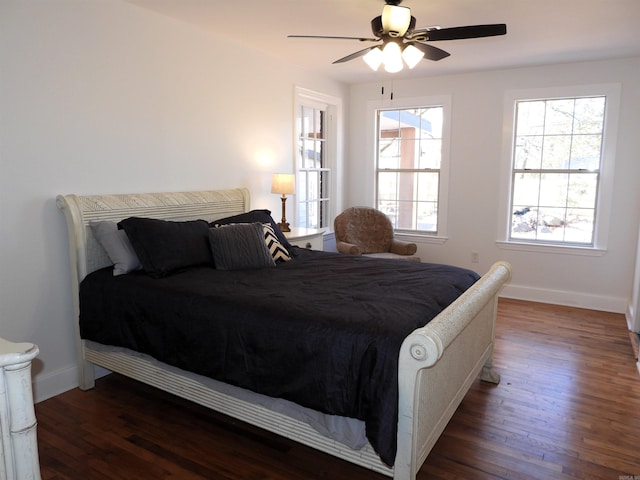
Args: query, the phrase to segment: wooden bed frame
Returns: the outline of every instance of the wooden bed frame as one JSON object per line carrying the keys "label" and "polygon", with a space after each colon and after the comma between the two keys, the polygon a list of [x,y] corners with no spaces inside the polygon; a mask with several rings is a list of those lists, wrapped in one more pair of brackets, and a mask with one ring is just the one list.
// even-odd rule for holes
{"label": "wooden bed frame", "polygon": [[80,196],[72,195],[58,195],[56,204],[64,213],[68,227],[71,269],[71,288],[74,307],[80,389],[91,389],[94,385],[94,365],[128,376],[220,412],[399,480],[414,480],[419,469],[474,380],[479,374],[483,380],[499,383],[499,375],[492,370],[492,355],[498,292],[511,275],[510,266],[503,262],[496,263],[480,280],[426,326],[411,333],[402,344],[399,360],[399,411],[397,453],[394,468],[390,468],[382,462],[369,444],[357,451],[324,436],[305,423],[220,390],[203,378],[122,349],[110,350],[80,339],[78,323],[79,303],[79,284],[87,274],[112,263],[93,235],[88,223],[101,220],[117,221],[132,216],[179,220],[205,219],[209,221],[249,211],[249,191],[241,188],[215,191]]}

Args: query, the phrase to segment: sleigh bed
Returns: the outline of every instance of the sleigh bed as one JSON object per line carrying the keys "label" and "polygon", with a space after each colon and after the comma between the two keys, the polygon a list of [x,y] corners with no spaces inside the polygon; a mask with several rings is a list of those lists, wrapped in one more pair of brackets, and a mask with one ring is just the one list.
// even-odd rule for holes
{"label": "sleigh bed", "polygon": [[[212,191],[121,195],[57,196],[57,205],[64,213],[68,226],[80,389],[94,387],[94,366],[117,372],[215,410],[399,480],[412,480],[477,375],[496,384],[500,378],[491,365],[498,291],[510,277],[510,265],[499,261],[482,277],[457,267],[375,259],[325,252],[314,252],[291,246],[272,223],[270,238],[268,211],[250,211],[249,194],[246,188]],[[212,258],[184,268],[163,262],[151,265],[146,253],[139,259],[146,267],[115,276],[114,263],[103,247],[96,225],[119,224],[139,252],[138,232],[143,225],[142,236],[174,224],[209,230]],[[230,246],[220,242],[235,229],[243,235],[255,228],[273,241],[265,266],[247,268],[221,255],[251,243],[243,237]],[[178,347],[166,341],[171,336]]]}

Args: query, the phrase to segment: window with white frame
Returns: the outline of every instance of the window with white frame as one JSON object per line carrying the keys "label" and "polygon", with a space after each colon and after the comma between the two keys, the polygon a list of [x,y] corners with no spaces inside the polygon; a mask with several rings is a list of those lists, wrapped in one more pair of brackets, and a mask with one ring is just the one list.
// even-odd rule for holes
{"label": "window with white frame", "polygon": [[391,220],[396,231],[419,234],[438,235],[444,234],[446,204],[443,204],[448,160],[448,130],[445,118],[449,115],[447,102],[437,102],[427,100],[423,103],[404,107],[376,109],[376,208],[385,213]]}
{"label": "window with white frame", "polygon": [[331,226],[334,205],[332,204],[336,149],[336,132],[335,117],[337,113],[336,99],[298,88],[296,107],[296,154],[297,226],[309,228],[326,228]]}
{"label": "window with white frame", "polygon": [[[599,87],[582,88],[573,95],[529,96],[512,99],[513,117],[511,130],[509,217],[506,230],[506,242],[590,248],[603,248],[606,243],[607,216],[605,212],[609,203],[615,132],[614,106],[618,103],[618,90],[609,86]],[[541,93],[554,93],[547,90]]]}

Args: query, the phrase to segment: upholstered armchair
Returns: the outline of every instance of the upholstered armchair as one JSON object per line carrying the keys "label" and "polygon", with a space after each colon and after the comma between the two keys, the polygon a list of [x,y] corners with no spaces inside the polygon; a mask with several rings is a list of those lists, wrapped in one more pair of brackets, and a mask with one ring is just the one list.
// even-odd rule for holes
{"label": "upholstered armchair", "polygon": [[334,227],[337,250],[341,253],[372,256],[382,258],[389,258],[402,259],[420,262],[420,258],[415,255],[417,248],[416,244],[399,240],[395,238],[392,224],[388,217],[381,211],[368,207],[352,207],[339,214],[334,221]]}

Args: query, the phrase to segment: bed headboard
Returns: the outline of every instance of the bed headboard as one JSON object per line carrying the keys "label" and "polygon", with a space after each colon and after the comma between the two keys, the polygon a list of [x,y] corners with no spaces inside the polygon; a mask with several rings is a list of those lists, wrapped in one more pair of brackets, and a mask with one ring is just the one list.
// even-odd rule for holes
{"label": "bed headboard", "polygon": [[211,221],[249,211],[250,205],[249,191],[243,188],[225,190],[134,194],[96,195],[85,196],[69,195],[58,195],[56,201],[58,208],[64,212],[67,225],[71,268],[71,290],[74,314],[74,327],[77,347],[78,365],[81,388],[92,388],[94,375],[92,366],[84,359],[84,343],[80,336],[79,325],[79,285],[87,274],[112,264],[109,257],[95,238],[89,224],[93,221],[119,221],[132,216],[181,221],[200,219]]}
{"label": "bed headboard", "polygon": [[93,221],[118,221],[133,216],[181,221],[200,219],[210,221],[249,211],[250,197],[247,189],[239,188],[226,190],[132,194],[98,195],[83,196],[71,195],[59,195],[56,199],[57,206],[64,212],[68,228],[71,266],[75,282],[79,283],[87,274],[111,264],[107,254],[95,238],[89,225]]}

